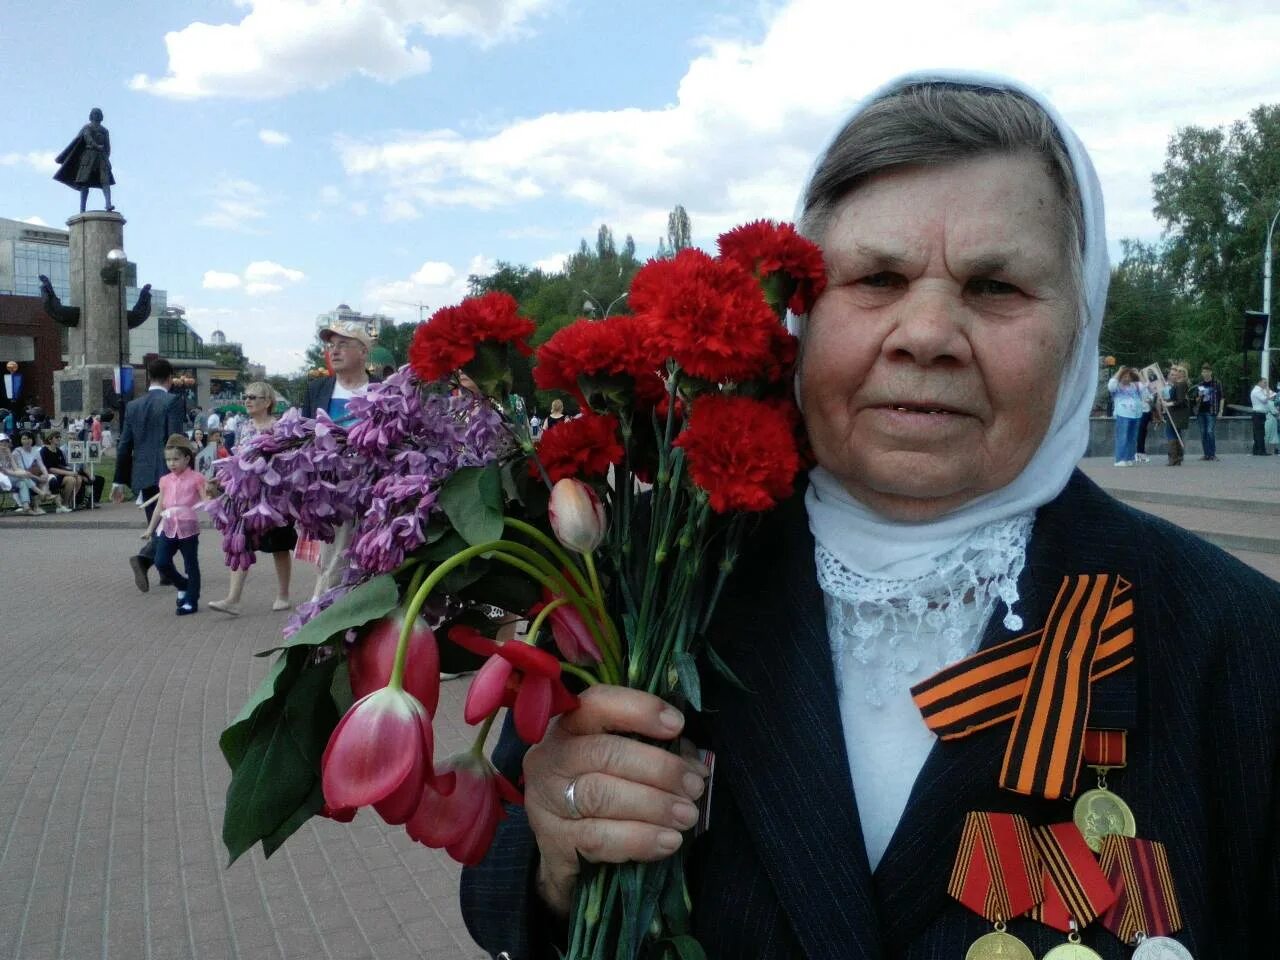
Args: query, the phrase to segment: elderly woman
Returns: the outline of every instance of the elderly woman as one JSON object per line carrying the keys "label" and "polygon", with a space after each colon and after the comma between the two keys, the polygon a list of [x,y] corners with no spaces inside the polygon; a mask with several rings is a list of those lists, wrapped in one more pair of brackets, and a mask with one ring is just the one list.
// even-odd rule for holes
{"label": "elderly woman", "polygon": [[[296,531],[291,524],[269,530],[258,537],[254,550],[272,555],[277,581],[277,593],[270,609],[277,612],[290,609],[293,605],[289,597],[292,569],[292,552],[298,541]],[[246,409],[246,416],[239,425],[235,452],[239,452],[254,437],[261,433],[270,432],[276,421],[274,413],[278,397],[271,384],[259,381],[246,386],[242,399]],[[242,594],[248,570],[232,570],[230,574],[229,590],[226,599],[208,602],[209,608],[233,617],[239,615]],[[210,446],[217,448],[214,430],[210,435]]]}
{"label": "elderly woman", "polygon": [[[512,809],[487,860],[463,874],[462,904],[471,934],[489,951],[519,959],[555,956],[580,860],[655,860],[686,844],[693,931],[711,958],[1041,957],[1072,939],[1075,957],[1183,956],[1181,942],[1202,958],[1270,955],[1280,914],[1280,749],[1280,587],[1197,538],[1117,503],[1073,468],[1087,444],[1099,332],[1109,279],[1100,188],[1085,150],[1049,104],[1011,81],[930,75],[899,79],[862,104],[821,157],[804,195],[801,227],[825,249],[831,282],[805,322],[798,389],[816,462],[806,491],[768,516],[736,570],[710,639],[747,690],[706,672],[702,713],[684,716],[644,693],[596,686],[524,757],[507,734],[495,759],[508,775],[524,774],[525,807]],[[1045,841],[1089,894],[1055,872],[1072,905],[1032,919],[1041,861],[1026,851]],[[695,763],[625,735],[665,741],[682,734],[717,758],[710,787]],[[1117,914],[1097,917],[1123,875],[1135,877]],[[694,839],[692,802],[709,795],[709,829]],[[1084,842],[1100,849],[1108,874],[1098,889],[1098,863]]]}

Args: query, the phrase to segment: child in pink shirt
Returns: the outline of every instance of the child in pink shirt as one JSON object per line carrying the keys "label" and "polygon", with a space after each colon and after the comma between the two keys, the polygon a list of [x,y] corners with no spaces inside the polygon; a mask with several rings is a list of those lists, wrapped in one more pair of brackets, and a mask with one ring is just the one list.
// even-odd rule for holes
{"label": "child in pink shirt", "polygon": [[[166,465],[170,472],[159,479],[159,501],[152,515],[148,528],[140,537],[144,540],[156,535],[155,565],[161,574],[177,586],[177,616],[197,613],[201,579],[198,560],[199,522],[194,507],[204,499],[205,477],[192,468],[194,453],[187,438],[180,434],[173,434],[167,440],[164,452]],[[173,562],[176,552],[183,556],[185,574],[179,574]]]}

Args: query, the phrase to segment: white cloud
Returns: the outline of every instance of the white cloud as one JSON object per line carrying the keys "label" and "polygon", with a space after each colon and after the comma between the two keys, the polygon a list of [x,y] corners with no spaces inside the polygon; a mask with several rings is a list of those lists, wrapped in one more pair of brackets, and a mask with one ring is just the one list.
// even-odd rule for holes
{"label": "white cloud", "polygon": [[556,253],[552,254],[547,257],[534,261],[533,267],[547,273],[559,273],[563,268],[570,255],[571,254],[567,253]]}
{"label": "white cloud", "polygon": [[343,194],[338,188],[332,185],[326,185],[321,188],[320,195],[321,202],[326,204],[333,205],[341,203],[343,199]]}
{"label": "white cloud", "polygon": [[32,214],[32,216],[21,218],[21,222],[36,226],[48,226],[48,223],[38,216]]}
{"label": "white cloud", "polygon": [[57,170],[56,151],[27,151],[25,152],[12,152],[0,153],[0,166],[24,166],[36,172],[51,174]]}
{"label": "white cloud", "polygon": [[659,108],[547,113],[473,136],[442,128],[338,141],[335,146],[348,176],[383,192],[383,217],[395,221],[423,216],[430,208],[455,204],[483,208],[519,205],[532,199],[575,200],[590,217],[649,242],[665,232],[665,215],[676,202],[687,206],[697,238],[706,239],[739,221],[760,216],[789,217],[812,160],[856,101],[895,74],[937,64],[1008,73],[1044,90],[1090,146],[1108,197],[1110,235],[1154,235],[1149,182],[1178,126],[1219,125],[1241,118],[1258,103],[1280,99],[1271,40],[1280,34],[1280,14],[1271,6],[1245,0],[1231,5],[1232,15],[1184,4],[1175,10],[1146,0],[985,0],[978,7],[928,0],[912,9],[920,28],[906,26],[897,7],[797,0],[774,12],[760,41],[714,40],[691,63],[668,104]]}
{"label": "white cloud", "polygon": [[365,285],[365,300],[374,304],[373,310],[407,320],[418,320],[420,315],[425,317],[439,308],[459,303],[468,292],[467,280],[470,275],[487,275],[495,269],[494,260],[478,254],[472,258],[464,269],[458,269],[451,264],[439,261],[426,261],[406,279],[389,281],[375,278]]}
{"label": "white cloud", "polygon": [[261,142],[266,145],[276,147],[281,147],[287,145],[291,142],[291,138],[285,133],[271,129],[259,129],[258,137]]}
{"label": "white cloud", "polygon": [[251,262],[244,270],[244,277],[247,282],[280,281],[291,283],[296,283],[305,279],[305,274],[300,270],[283,266],[273,261],[264,260]]}
{"label": "white cloud", "polygon": [[129,84],[134,89],[176,99],[228,96],[257,99],[280,96],[307,89],[323,89],[356,73],[387,84],[428,71],[432,60],[421,40],[432,37],[465,38],[485,46],[523,34],[530,19],[551,4],[551,0],[330,0],[237,0],[237,5],[249,10],[238,23],[210,24],[197,21],[165,35],[169,71],[159,78],[137,73]]}
{"label": "white cloud", "polygon": [[279,292],[289,285],[300,283],[306,276],[303,271],[268,260],[250,262],[240,274],[213,270],[206,271],[203,276],[202,288],[208,290],[227,290],[242,289],[247,295],[256,297]]}
{"label": "white cloud", "polygon": [[198,225],[239,232],[251,233],[256,231],[255,223],[266,217],[266,207],[269,201],[264,191],[251,181],[222,176],[208,193],[212,203],[212,209],[196,221]]}
{"label": "white cloud", "polygon": [[233,273],[210,270],[204,273],[202,281],[202,288],[216,290],[234,289],[241,285],[241,279],[237,274]]}

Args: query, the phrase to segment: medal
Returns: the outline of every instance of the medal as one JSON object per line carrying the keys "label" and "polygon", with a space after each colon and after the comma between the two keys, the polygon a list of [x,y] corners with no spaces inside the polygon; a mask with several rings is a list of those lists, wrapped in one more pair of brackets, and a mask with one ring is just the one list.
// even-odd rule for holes
{"label": "medal", "polygon": [[1115,902],[1116,894],[1106,876],[1098,865],[1079,830],[1070,822],[1033,828],[1032,834],[1041,862],[1044,898],[1032,911],[1031,917],[1068,934],[1068,941],[1050,950],[1042,960],[1102,960],[1097,953],[1081,942],[1079,927],[1088,925]]}
{"label": "medal", "polygon": [[1101,956],[1089,947],[1079,942],[1079,934],[1072,933],[1074,940],[1069,939],[1067,943],[1056,946],[1043,956],[1043,960],[1102,960]]}
{"label": "medal", "polygon": [[1035,960],[1033,952],[1021,941],[1003,930],[1003,923],[998,923],[996,930],[981,937],[972,944],[966,953],[965,960]]}
{"label": "medal", "polygon": [[1096,771],[1098,778],[1098,788],[1087,791],[1078,798],[1073,809],[1073,821],[1092,851],[1101,852],[1103,837],[1114,834],[1132,838],[1136,836],[1136,821],[1132,811],[1122,799],[1107,788],[1106,773],[1112,769],[1122,769],[1127,763],[1126,730],[1091,730],[1086,731],[1083,754],[1084,762]]}
{"label": "medal", "polygon": [[1151,937],[1140,937],[1138,944],[1133,956],[1133,960],[1195,960],[1187,948],[1179,942],[1171,938],[1161,936]]}
{"label": "medal", "polygon": [[[1099,863],[1117,894],[1116,902],[1102,917],[1102,924],[1126,944],[1137,944],[1146,953],[1135,953],[1135,957],[1150,960],[1164,956],[1159,951],[1181,946],[1167,937],[1182,928],[1182,920],[1165,849],[1160,842],[1111,835],[1104,838]],[[1174,952],[1171,957],[1185,956]]]}
{"label": "medal", "polygon": [[966,960],[1035,960],[1029,948],[1006,930],[1006,921],[1029,911],[1043,898],[1043,889],[1036,851],[1027,821],[1019,815],[987,812],[968,812],[948,888],[948,893],[965,906],[994,923],[994,930],[975,941],[966,953]]}

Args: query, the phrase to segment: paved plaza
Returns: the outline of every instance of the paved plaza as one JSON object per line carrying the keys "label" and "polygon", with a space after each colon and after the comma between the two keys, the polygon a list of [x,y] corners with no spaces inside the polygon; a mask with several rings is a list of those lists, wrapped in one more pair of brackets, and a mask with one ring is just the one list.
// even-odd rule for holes
{"label": "paved plaza", "polygon": [[[458,869],[442,852],[426,849],[364,810],[350,826],[313,818],[268,861],[256,848],[229,868],[220,835],[228,773],[216,736],[254,688],[269,663],[251,654],[272,644],[286,615],[269,612],[274,578],[269,564],[254,567],[245,592],[244,615],[234,620],[210,611],[177,619],[171,587],[139,594],[125,563],[141,528],[136,507],[109,505],[98,512],[29,520],[1,517],[0,653],[6,665],[0,677],[0,958],[16,960],[263,960],[276,957],[315,960],[484,958],[465,932],[457,904]],[[466,680],[446,682],[436,731],[438,755],[446,756],[470,741],[467,731],[448,722],[460,716]],[[200,544],[205,600],[220,597],[228,582],[215,532],[206,531]],[[296,593],[311,590],[310,572],[302,572]]]}
{"label": "paved plaza", "polygon": [[[6,666],[0,679],[0,958],[19,960],[297,958],[316,960],[481,958],[462,925],[456,898],[458,870],[441,852],[426,850],[364,810],[351,826],[313,819],[268,862],[256,850],[228,868],[219,830],[228,775],[216,743],[218,732],[239,708],[268,665],[251,654],[272,644],[286,615],[269,612],[274,578],[268,564],[253,568],[241,617],[233,620],[209,611],[176,619],[170,588],[138,594],[125,563],[142,526],[136,507],[109,505],[97,512],[34,519],[0,517],[3,582],[0,586],[0,641]],[[1246,536],[1232,552],[1280,579],[1280,458],[1232,457],[1213,464],[1191,461],[1176,470],[1155,463],[1125,470],[1091,460],[1087,472],[1136,505],[1221,537]],[[443,757],[471,739],[457,722],[466,680],[446,682],[437,727],[437,751]],[[215,533],[205,531],[201,551],[205,601],[220,596],[227,582]],[[310,589],[310,570],[299,570],[297,596]]]}

